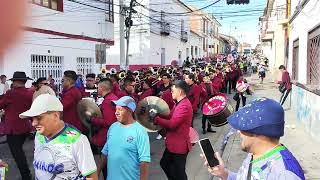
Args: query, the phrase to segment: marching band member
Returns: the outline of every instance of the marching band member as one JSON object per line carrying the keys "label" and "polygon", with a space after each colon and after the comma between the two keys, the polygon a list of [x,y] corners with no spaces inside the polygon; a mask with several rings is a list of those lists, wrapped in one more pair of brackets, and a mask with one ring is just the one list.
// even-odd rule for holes
{"label": "marching band member", "polygon": [[38,78],[35,84],[35,86],[36,88],[32,98],[33,100],[38,96],[42,94],[48,94],[55,95],[55,92],[50,88],[52,87],[48,86],[48,82],[46,78],[44,77],[40,77],[42,78]]}
{"label": "marching band member", "polygon": [[96,75],[93,73],[91,73],[86,75],[86,85],[84,90],[85,90],[84,94],[82,95],[85,97],[91,97],[95,99],[96,101],[97,99],[97,93],[96,80],[95,82]]}
{"label": "marching band member", "polygon": [[118,82],[118,78],[116,74],[111,74],[110,76],[110,80],[111,80],[113,84],[112,93],[116,95],[117,97],[120,90],[120,87]]}
{"label": "marching band member", "polygon": [[226,92],[229,94],[231,94],[232,84],[232,77],[231,73],[232,75],[232,70],[230,66],[231,65],[227,65],[225,69],[225,80]]}
{"label": "marching band member", "polygon": [[93,135],[92,140],[92,144],[98,147],[103,147],[106,142],[106,138],[109,127],[115,122],[116,122],[115,110],[115,106],[113,106],[111,102],[115,100],[118,100],[118,97],[114,94],[112,92],[113,87],[112,85],[112,81],[109,79],[101,79],[98,85],[98,96],[103,98],[104,99],[100,107],[102,114],[102,118],[100,118],[96,117],[91,119],[91,122],[94,127],[98,127],[99,129],[97,133]]}
{"label": "marching band member", "polygon": [[211,77],[210,77],[212,82],[212,86],[214,94],[218,94],[220,91],[222,87],[222,79],[219,77],[218,76],[216,70],[213,70]]}
{"label": "marching band member", "polygon": [[32,97],[34,92],[26,88],[25,83],[29,80],[33,80],[26,76],[25,72],[14,72],[13,77],[14,78],[8,79],[12,81],[12,89],[8,90],[0,100],[0,109],[4,109],[5,113],[4,120],[0,125],[1,134],[5,134],[7,137],[7,142],[11,153],[16,163],[21,175],[22,180],[32,180],[31,175],[25,154],[23,150],[23,145],[25,141],[32,129],[29,119],[23,120],[19,118],[19,114],[29,109],[32,103]]}
{"label": "marching band member", "polygon": [[143,100],[145,97],[152,96],[153,94],[153,89],[151,88],[152,86],[152,82],[148,81],[150,80],[146,80],[142,82],[142,92],[140,92],[139,99],[139,101]]}
{"label": "marching band member", "polygon": [[237,92],[234,97],[234,98],[236,101],[236,111],[238,111],[240,104],[240,100],[242,100],[242,106],[245,106],[246,104],[246,99],[245,92],[246,92],[248,87],[246,83],[245,84],[243,76],[240,76],[238,80],[236,86]]}
{"label": "marching band member", "polygon": [[192,128],[193,126],[193,121],[195,117],[195,113],[197,112],[199,103],[200,101],[200,96],[201,90],[199,86],[194,82],[196,82],[196,78],[195,74],[190,74],[192,73],[185,75],[185,82],[190,86],[190,90],[187,96],[191,103],[192,103],[193,113]]}
{"label": "marching band member", "polygon": [[124,80],[123,85],[121,92],[120,90],[117,96],[120,98],[124,96],[128,96],[132,97],[137,103],[139,100],[138,96],[135,92],[135,88],[136,84],[135,80],[131,77],[127,77],[123,80],[123,82]]}
{"label": "marching band member", "polygon": [[61,97],[61,101],[63,105],[63,109],[64,121],[72,125],[82,132],[83,134],[86,130],[85,127],[80,120],[80,119],[77,112],[77,105],[82,98],[82,95],[79,89],[75,87],[75,83],[77,79],[77,75],[74,71],[68,70],[64,72],[64,76],[62,81],[63,91]]}
{"label": "marching band member", "polygon": [[157,89],[157,93],[156,91],[157,96],[160,96],[158,97],[162,96],[163,92],[169,89],[171,89],[171,77],[168,73],[164,73],[161,75],[162,83]]}
{"label": "marching band member", "polygon": [[[206,76],[203,78],[204,82],[200,84],[202,89],[201,93],[202,101],[202,105],[206,102],[213,96],[214,96],[216,92],[213,89],[213,83],[211,81],[209,76]],[[206,132],[212,132],[214,133],[217,132],[211,129],[211,124],[207,120],[207,116],[203,114],[202,117],[202,124],[203,134],[206,134]],[[206,122],[207,124],[207,130],[206,127]]]}
{"label": "marching band member", "polygon": [[161,159],[160,164],[166,175],[169,180],[187,180],[187,176],[185,171],[185,167],[188,153],[189,153],[192,147],[189,136],[189,131],[192,121],[192,105],[187,97],[188,92],[190,88],[188,84],[184,81],[178,80],[173,83],[172,88],[172,98],[177,101],[177,103],[171,112],[170,116],[170,120],[165,119],[160,117],[154,117],[158,114],[152,109],[149,111],[151,119],[155,118],[154,119],[154,123],[166,128],[167,131],[165,144],[166,148]]}

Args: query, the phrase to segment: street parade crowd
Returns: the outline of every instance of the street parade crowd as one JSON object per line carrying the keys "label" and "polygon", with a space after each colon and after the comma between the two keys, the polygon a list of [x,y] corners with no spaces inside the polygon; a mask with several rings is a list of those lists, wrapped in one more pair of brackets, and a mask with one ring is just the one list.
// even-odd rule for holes
{"label": "street parade crowd", "polygon": [[[153,129],[159,134],[157,139],[165,138],[165,147],[160,165],[169,180],[187,180],[186,167],[188,153],[192,150],[195,141],[191,140],[190,132],[196,123],[195,118],[199,111],[202,115],[202,133],[216,133],[214,128],[228,124],[240,134],[242,150],[248,153],[248,157],[244,161],[238,172],[232,172],[226,169],[220,154],[216,152],[215,157],[219,160],[219,165],[213,167],[207,166],[209,173],[222,179],[266,179],[270,180],[277,179],[295,180],[305,179],[304,174],[298,162],[287,148],[278,141],[284,134],[284,111],[282,106],[291,90],[290,76],[284,65],[279,67],[283,75],[279,82],[279,90],[282,94],[280,103],[268,98],[259,98],[248,103],[246,97],[254,93],[246,77],[257,73],[262,83],[267,73],[268,61],[242,56],[231,62],[225,59],[206,62],[201,59],[186,60],[181,68],[177,65],[152,67],[135,71],[118,71],[114,69],[104,69],[98,74],[91,73],[84,76],[69,69],[63,73],[62,92],[52,77],[41,77],[33,83],[31,88],[26,88],[26,82],[31,79],[23,72],[14,72],[13,77],[8,80],[12,82],[10,88],[5,75],[1,75],[0,92],[0,105],[1,113],[0,134],[6,136],[6,142],[16,163],[23,180],[86,179],[96,180],[101,176],[109,180],[148,180],[149,165],[151,161],[149,136],[145,124],[154,125],[158,129]],[[34,156],[33,165],[36,174],[32,177],[23,148],[23,143],[31,136],[34,140]],[[155,96],[164,101],[171,113],[159,113],[160,100],[150,106],[140,107],[144,102]],[[222,117],[221,113],[214,117],[214,111],[230,112],[228,116]],[[229,105],[232,100],[236,101],[235,112]],[[99,110],[90,110],[93,106],[89,101],[96,103]],[[221,108],[211,109],[216,100]],[[94,154],[100,155],[100,159],[97,164],[94,159]],[[0,167],[8,167],[7,163],[0,160]],[[206,165],[208,159],[202,155]],[[137,112],[146,116],[136,116]],[[232,93],[231,100],[227,97]],[[99,116],[93,115],[98,112]]]}

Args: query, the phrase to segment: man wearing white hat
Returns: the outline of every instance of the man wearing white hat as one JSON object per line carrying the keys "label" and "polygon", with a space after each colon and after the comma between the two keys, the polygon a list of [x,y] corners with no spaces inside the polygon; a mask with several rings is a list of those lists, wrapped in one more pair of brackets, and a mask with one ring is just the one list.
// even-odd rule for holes
{"label": "man wearing white hat", "polygon": [[63,121],[61,114],[63,110],[63,106],[57,97],[47,94],[40,95],[34,100],[30,109],[19,115],[20,118],[32,118],[32,125],[36,130],[34,158],[33,164],[35,171],[35,179],[41,180],[68,179],[80,179],[97,180],[96,166],[88,139],[77,130]]}

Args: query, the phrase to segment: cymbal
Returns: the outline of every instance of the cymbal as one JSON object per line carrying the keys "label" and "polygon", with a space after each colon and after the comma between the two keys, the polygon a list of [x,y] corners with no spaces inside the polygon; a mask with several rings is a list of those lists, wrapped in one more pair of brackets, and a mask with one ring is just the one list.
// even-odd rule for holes
{"label": "cymbal", "polygon": [[102,114],[100,109],[91,98],[82,98],[84,99],[80,100],[77,106],[77,111],[80,119],[84,125],[88,128],[92,127],[91,126],[89,122],[88,124],[88,120],[91,121],[89,120],[93,117],[102,117]]}
{"label": "cymbal", "polygon": [[150,96],[145,98],[139,102],[137,108],[135,112],[135,114],[137,121],[147,129],[147,131],[151,132],[155,132],[161,129],[161,127],[157,125],[156,125],[152,122],[150,122],[149,112],[147,111],[142,111],[142,109],[153,109],[157,110],[158,114],[166,116],[170,114],[170,110],[168,104],[162,99],[158,97],[154,96]]}

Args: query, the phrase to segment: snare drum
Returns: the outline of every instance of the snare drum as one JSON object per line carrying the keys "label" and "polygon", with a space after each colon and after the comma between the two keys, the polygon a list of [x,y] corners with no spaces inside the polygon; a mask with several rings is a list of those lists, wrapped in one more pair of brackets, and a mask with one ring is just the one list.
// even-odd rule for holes
{"label": "snare drum", "polygon": [[228,97],[224,94],[221,93],[211,98],[203,105],[202,110],[203,114],[208,116],[207,120],[208,120],[211,125],[215,127],[219,127],[224,125],[227,124],[227,117],[229,117],[233,112],[234,111],[232,106],[229,102]]}

